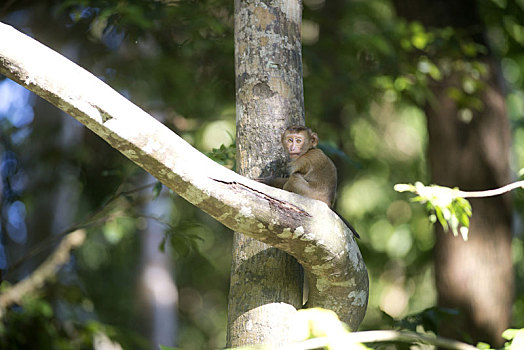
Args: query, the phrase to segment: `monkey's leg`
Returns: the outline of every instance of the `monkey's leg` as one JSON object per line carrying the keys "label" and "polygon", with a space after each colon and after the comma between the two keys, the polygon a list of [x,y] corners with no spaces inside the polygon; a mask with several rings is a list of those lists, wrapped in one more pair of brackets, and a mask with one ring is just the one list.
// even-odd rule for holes
{"label": "monkey's leg", "polygon": [[282,189],[285,184],[288,180],[288,178],[274,177],[266,177],[262,178],[256,178],[255,181],[260,182],[273,187],[280,188]]}
{"label": "monkey's leg", "polygon": [[283,186],[283,189],[287,191],[293,192],[301,195],[308,196],[312,192],[308,183],[301,174],[295,173],[294,173],[290,175],[290,176],[287,180]]}
{"label": "monkey's leg", "polygon": [[329,194],[319,190],[318,186],[313,185],[304,178],[304,176],[298,173],[293,173],[285,184],[283,188],[284,190],[296,193],[305,196],[309,198],[316,199],[325,202],[329,206],[331,205],[331,201],[329,197]]}

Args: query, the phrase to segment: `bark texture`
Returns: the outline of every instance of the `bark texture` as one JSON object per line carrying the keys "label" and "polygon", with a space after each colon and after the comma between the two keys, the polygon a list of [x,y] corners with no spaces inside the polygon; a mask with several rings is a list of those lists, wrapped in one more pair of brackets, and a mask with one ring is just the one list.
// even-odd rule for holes
{"label": "bark texture", "polygon": [[[285,159],[279,136],[288,125],[304,123],[300,31],[301,15],[300,0],[271,2],[237,0],[235,3],[235,52],[237,127],[237,164],[239,173],[250,178],[283,174]],[[297,309],[302,306],[302,272],[297,260],[282,251],[240,233],[235,233],[233,245],[228,317],[227,347],[235,347],[262,343],[281,346],[292,341],[292,319]]]}
{"label": "bark texture", "polygon": [[[445,323],[440,334],[457,338],[462,336],[459,331],[466,332],[473,342],[485,341],[495,346],[502,346],[501,332],[509,326],[513,298],[514,278],[511,256],[511,204],[508,195],[471,200],[473,212],[469,235],[469,241],[465,242],[442,230],[440,226],[436,224],[435,269],[439,306],[458,309],[461,313],[458,321]],[[452,71],[441,81],[432,83],[431,90],[435,94],[434,103],[426,105],[429,138],[428,153],[433,183],[451,187],[457,186],[463,190],[481,190],[499,187],[509,183],[510,130],[505,108],[505,103],[498,65],[488,56],[474,58],[487,66],[488,72],[482,77],[483,87],[478,93],[483,106],[478,110],[474,110],[470,118],[460,118],[460,107],[449,95],[449,88],[462,89],[460,72]],[[436,1],[427,0],[415,2],[404,0],[394,0],[399,15],[421,22],[428,27],[441,27],[450,26],[469,35],[471,40],[484,45],[483,24],[478,14],[477,2],[473,0],[459,1],[448,0]]]}

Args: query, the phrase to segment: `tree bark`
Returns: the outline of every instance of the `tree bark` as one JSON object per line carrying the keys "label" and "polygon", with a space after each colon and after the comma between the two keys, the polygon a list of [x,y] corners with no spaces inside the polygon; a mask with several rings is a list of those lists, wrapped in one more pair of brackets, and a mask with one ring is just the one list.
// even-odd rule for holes
{"label": "tree bark", "polygon": [[[458,309],[460,313],[458,322],[447,323],[441,331],[441,335],[457,338],[461,337],[460,331],[468,333],[474,342],[483,341],[499,347],[503,344],[502,332],[510,326],[511,310],[513,300],[514,278],[511,255],[511,199],[507,194],[496,197],[471,199],[473,214],[470,226],[469,238],[466,242],[444,231],[440,225],[436,225],[435,270],[439,306]],[[432,182],[450,187],[458,187],[464,190],[499,188],[510,181],[509,170],[510,136],[509,122],[506,116],[504,97],[500,86],[497,82],[497,66],[491,62],[489,76],[486,80],[486,89],[483,94],[484,110],[475,114],[469,124],[460,121],[456,104],[448,97],[445,87],[457,85],[452,76],[443,86],[433,88],[440,108],[427,107],[426,111],[428,120],[430,166],[432,170]]]}
{"label": "tree bark", "polygon": [[[485,341],[495,346],[502,346],[501,332],[509,327],[513,297],[514,277],[511,256],[511,205],[509,195],[471,200],[473,215],[470,225],[469,240],[465,242],[444,231],[440,225],[436,225],[435,269],[439,306],[458,309],[461,313],[458,321],[444,323],[441,335],[461,338],[460,332],[466,332],[473,342]],[[488,68],[487,74],[481,78],[484,85],[477,95],[483,103],[480,110],[472,109],[471,119],[460,117],[460,107],[449,95],[449,89],[453,87],[462,90],[460,72],[451,72],[442,81],[432,82],[430,87],[434,95],[434,103],[428,103],[425,107],[429,137],[428,154],[433,183],[450,187],[458,187],[463,190],[481,190],[505,186],[510,180],[509,156],[510,152],[510,130],[505,108],[505,101],[498,66],[490,56],[472,58],[482,63]],[[401,16],[418,21],[429,27],[441,27],[450,26],[469,34],[470,39],[485,46],[483,31],[484,26],[478,14],[477,3],[473,0],[460,1],[446,0],[436,2],[429,0],[415,2],[404,0],[395,0],[394,4]]]}
{"label": "tree bark", "polygon": [[[300,0],[277,1],[268,5],[263,1],[245,1],[235,0],[235,53],[237,120],[237,171],[248,178],[282,175],[286,162],[279,136],[288,125],[304,123],[300,30],[301,16]],[[290,342],[292,333],[291,320],[296,310],[302,306],[302,274],[300,266],[294,258],[282,251],[239,233],[235,233],[233,245],[231,277],[229,299],[227,347],[235,347],[262,343],[275,346],[281,346]]]}

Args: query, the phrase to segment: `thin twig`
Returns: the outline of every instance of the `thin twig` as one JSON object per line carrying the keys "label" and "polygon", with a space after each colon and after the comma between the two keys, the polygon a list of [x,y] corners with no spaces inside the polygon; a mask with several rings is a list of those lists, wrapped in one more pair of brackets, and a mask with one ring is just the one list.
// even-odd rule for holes
{"label": "thin twig", "polygon": [[40,242],[37,246],[33,248],[20,259],[12,264],[9,268],[9,271],[13,271],[20,267],[24,262],[46,250],[58,240],[61,239],[72,232],[81,229],[86,229],[104,222],[110,218],[109,216],[100,216],[108,206],[118,199],[136,193],[153,186],[157,183],[150,183],[130,190],[118,192],[109,197],[101,206],[87,216],[82,222],[71,226],[59,233],[51,236]]}
{"label": "thin twig", "polygon": [[[476,347],[462,342],[446,338],[408,331],[381,330],[375,331],[366,331],[349,333],[337,339],[347,345],[347,349],[351,349],[351,344],[362,343],[390,342],[419,343],[427,344],[447,349],[458,350],[478,350]],[[324,337],[311,339],[298,343],[287,345],[281,349],[292,350],[306,350],[322,348],[334,343],[332,338]]]}
{"label": "thin twig", "polygon": [[86,234],[85,235],[85,230],[77,230],[66,237],[62,240],[54,252],[29,276],[25,279],[10,287],[4,292],[0,294],[0,318],[2,317],[5,309],[10,305],[21,302],[24,296],[42,287],[46,280],[55,275],[56,271],[69,260],[71,250],[76,248],[84,242]]}
{"label": "thin twig", "polygon": [[495,189],[480,191],[460,191],[462,190],[457,191],[457,196],[464,198],[483,197],[487,197],[499,195],[503,194],[517,188],[524,188],[524,181],[518,181],[513,183],[512,183],[499,188]]}

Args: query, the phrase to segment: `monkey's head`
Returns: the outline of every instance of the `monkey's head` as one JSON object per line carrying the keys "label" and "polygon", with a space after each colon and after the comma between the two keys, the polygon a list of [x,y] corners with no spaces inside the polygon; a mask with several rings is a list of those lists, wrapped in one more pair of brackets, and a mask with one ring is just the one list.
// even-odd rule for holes
{"label": "monkey's head", "polygon": [[304,154],[309,150],[317,146],[318,142],[318,137],[316,133],[312,132],[310,128],[303,126],[289,126],[284,132],[281,139],[283,146],[291,160],[296,159]]}

